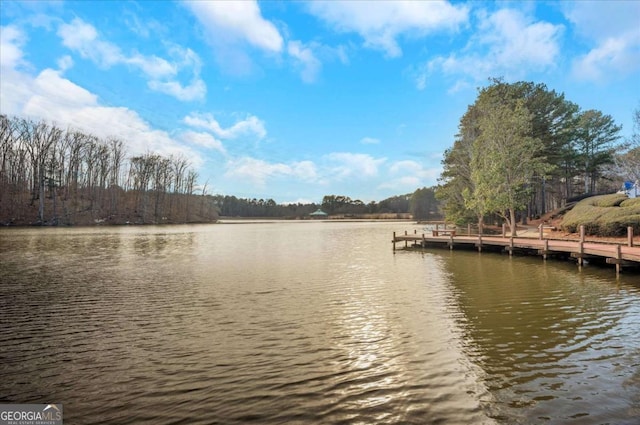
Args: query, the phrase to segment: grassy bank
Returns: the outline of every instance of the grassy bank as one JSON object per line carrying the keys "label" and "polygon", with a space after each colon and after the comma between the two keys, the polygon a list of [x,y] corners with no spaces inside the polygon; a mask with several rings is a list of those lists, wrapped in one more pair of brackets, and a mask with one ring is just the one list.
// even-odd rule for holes
{"label": "grassy bank", "polygon": [[580,225],[584,225],[586,234],[590,235],[607,237],[608,236],[621,236],[625,235],[627,231],[627,227],[633,227],[635,235],[640,233],[640,198],[630,199],[627,196],[619,194],[613,194],[587,198],[577,203],[572,210],[567,212],[564,217],[561,224],[562,230],[572,233],[579,231]]}

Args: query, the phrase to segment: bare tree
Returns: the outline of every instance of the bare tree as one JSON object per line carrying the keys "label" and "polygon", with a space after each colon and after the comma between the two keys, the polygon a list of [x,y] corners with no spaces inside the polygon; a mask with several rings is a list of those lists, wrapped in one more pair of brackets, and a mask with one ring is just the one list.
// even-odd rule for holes
{"label": "bare tree", "polygon": [[636,181],[640,181],[640,106],[634,111],[633,118],[634,129],[631,136],[628,140],[626,145],[627,149],[626,151],[615,156],[616,172],[626,179]]}
{"label": "bare tree", "polygon": [[46,169],[47,162],[51,147],[62,137],[62,130],[54,125],[50,125],[43,121],[36,123],[26,120],[21,120],[22,133],[31,162],[33,187],[32,192],[32,202],[39,199],[38,219],[39,223],[44,224],[45,182],[47,178]]}
{"label": "bare tree", "polygon": [[111,159],[111,170],[109,182],[110,202],[110,208],[113,214],[118,208],[118,194],[121,189],[120,176],[122,165],[125,158],[124,145],[122,140],[115,138],[110,138],[108,141],[110,149]]}
{"label": "bare tree", "polygon": [[[196,182],[198,177],[198,173],[193,170],[189,170],[187,175],[186,186],[187,190],[187,194],[189,195],[193,195],[195,187]],[[188,223],[190,214],[189,204],[189,200],[192,196],[188,196],[185,209],[185,219]]]}
{"label": "bare tree", "polygon": [[[134,220],[143,222],[169,220],[174,222],[190,220],[189,198],[193,197],[198,175],[189,165],[189,161],[181,156],[164,157],[153,153],[148,153],[127,159],[124,141],[114,138],[102,139],[79,130],[68,128],[65,132],[54,124],[22,118],[0,115],[0,222],[32,223],[36,220],[40,223],[56,223],[58,218],[58,203],[61,203],[66,223],[71,223],[77,218],[86,223],[88,218],[111,216],[121,213],[119,220],[138,215]],[[51,217],[45,217],[45,208],[54,210]]]}

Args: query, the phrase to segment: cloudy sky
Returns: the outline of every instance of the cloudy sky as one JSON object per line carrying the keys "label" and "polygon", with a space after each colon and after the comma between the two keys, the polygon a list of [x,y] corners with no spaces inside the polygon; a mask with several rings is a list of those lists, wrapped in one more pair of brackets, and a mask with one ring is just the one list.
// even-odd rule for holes
{"label": "cloudy sky", "polygon": [[126,142],[130,156],[149,151],[187,156],[210,193],[273,199],[279,202],[320,202],[328,194],[344,195],[365,201],[380,200],[437,183],[443,151],[452,145],[460,118],[490,77],[544,83],[584,109],[599,109],[623,126],[623,137],[632,134],[632,111],[640,106],[640,1],[489,2],[279,1],[24,1],[3,0],[0,9],[0,113],[52,121],[65,128],[72,126],[102,137],[117,136]]}

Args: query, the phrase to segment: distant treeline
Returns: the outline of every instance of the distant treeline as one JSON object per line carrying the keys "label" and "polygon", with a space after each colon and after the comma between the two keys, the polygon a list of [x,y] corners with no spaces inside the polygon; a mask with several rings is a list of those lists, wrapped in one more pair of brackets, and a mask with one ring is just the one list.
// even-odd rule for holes
{"label": "distant treeline", "polygon": [[62,225],[175,223],[214,222],[219,216],[242,217],[302,218],[319,209],[331,215],[351,216],[401,214],[411,213],[416,219],[440,218],[440,209],[432,188],[417,189],[414,193],[390,197],[379,202],[364,202],[340,195],[325,195],[321,204],[312,203],[278,204],[272,199],[244,199],[231,196],[206,194],[206,187],[198,189],[198,173],[191,168],[188,160],[179,156],[164,156],[154,153],[128,157],[124,141],[115,137],[103,138],[75,129],[63,129],[52,123],[0,115],[0,225]]}
{"label": "distant treeline", "polygon": [[56,224],[80,225],[98,223],[162,223],[211,222],[218,218],[213,198],[195,194],[198,175],[190,166],[187,159],[177,156],[166,157],[152,153],[131,157],[127,156],[123,141],[117,138],[102,138],[74,129],[64,130],[54,124],[22,118],[0,115],[0,223],[7,225]]}
{"label": "distant treeline", "polygon": [[339,195],[325,195],[321,204],[311,203],[304,204],[300,203],[278,204],[272,199],[244,199],[233,196],[226,196],[218,195],[212,196],[221,216],[240,217],[304,218],[319,208],[330,215],[357,216],[379,214],[412,214],[415,219],[436,219],[441,217],[440,213],[439,204],[435,197],[434,188],[423,188],[415,191],[414,193],[390,197],[379,202],[373,202],[365,203],[358,199],[354,200],[347,196]]}

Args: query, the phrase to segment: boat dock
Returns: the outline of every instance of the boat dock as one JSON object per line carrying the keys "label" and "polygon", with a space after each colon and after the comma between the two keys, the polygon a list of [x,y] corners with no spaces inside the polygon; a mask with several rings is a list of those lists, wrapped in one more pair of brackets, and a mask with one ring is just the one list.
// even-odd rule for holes
{"label": "boat dock", "polygon": [[640,245],[634,245],[632,228],[628,229],[627,243],[614,243],[585,241],[584,228],[581,228],[580,240],[570,240],[550,239],[545,237],[541,228],[538,237],[509,237],[503,229],[502,235],[457,235],[455,229],[438,229],[420,234],[416,231],[412,234],[398,234],[394,231],[392,243],[394,252],[397,248],[396,244],[404,242],[404,249],[448,248],[452,250],[455,248],[505,252],[511,255],[517,253],[542,256],[545,261],[548,257],[575,258],[580,266],[586,261],[591,262],[598,262],[615,265],[616,273],[620,273],[623,267],[640,268]]}

